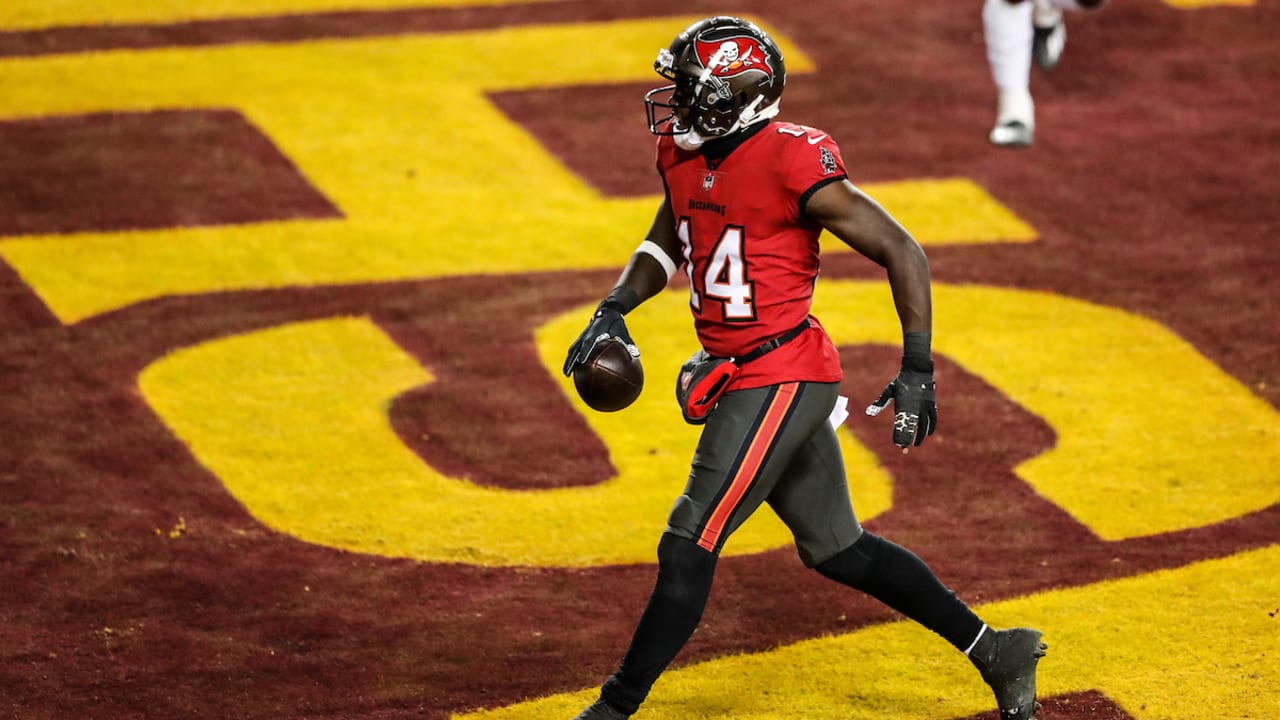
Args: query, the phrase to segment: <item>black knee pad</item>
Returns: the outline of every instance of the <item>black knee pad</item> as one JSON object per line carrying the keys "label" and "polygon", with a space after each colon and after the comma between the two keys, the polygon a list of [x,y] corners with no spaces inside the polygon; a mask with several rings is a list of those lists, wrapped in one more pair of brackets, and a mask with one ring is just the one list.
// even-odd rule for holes
{"label": "black knee pad", "polygon": [[717,559],[717,555],[700,547],[696,542],[673,533],[668,532],[663,534],[658,545],[657,552],[660,571],[664,568],[677,572],[701,569],[708,564],[714,566]]}
{"label": "black knee pad", "polygon": [[718,558],[715,554],[704,549],[692,541],[666,532],[660,540],[658,548],[659,569],[654,594],[660,595],[676,609],[700,617],[714,574]]}
{"label": "black knee pad", "polygon": [[831,579],[860,590],[863,582],[873,567],[882,540],[872,533],[865,530],[855,543],[814,567],[818,572]]}

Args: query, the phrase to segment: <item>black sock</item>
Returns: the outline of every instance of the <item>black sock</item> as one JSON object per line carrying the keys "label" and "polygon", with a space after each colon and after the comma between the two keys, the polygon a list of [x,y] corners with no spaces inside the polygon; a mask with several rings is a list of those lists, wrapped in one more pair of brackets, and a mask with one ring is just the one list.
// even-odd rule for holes
{"label": "black sock", "polygon": [[602,697],[611,707],[627,715],[635,714],[656,680],[683,647],[699,623],[709,595],[718,556],[701,548],[691,541],[669,534],[664,534],[658,546],[659,570],[654,589],[634,633],[632,642],[618,669],[605,683],[602,690]]}
{"label": "black sock", "polygon": [[989,669],[996,659],[995,629],[987,628],[973,643],[969,655],[970,660],[980,671],[984,672]]}
{"label": "black sock", "polygon": [[946,587],[920,558],[910,551],[869,532],[865,532],[855,544],[814,568],[825,576],[866,593],[941,636],[961,651],[968,650],[984,624],[953,591]]}

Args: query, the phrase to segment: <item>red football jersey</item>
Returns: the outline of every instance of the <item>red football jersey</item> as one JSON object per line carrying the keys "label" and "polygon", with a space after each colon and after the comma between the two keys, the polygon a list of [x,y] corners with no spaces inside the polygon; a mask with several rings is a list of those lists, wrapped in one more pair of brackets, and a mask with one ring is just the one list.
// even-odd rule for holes
{"label": "red football jersey", "polygon": [[657,163],[668,190],[690,282],[690,304],[700,342],[710,355],[737,358],[809,319],[812,327],[794,340],[745,365],[732,388],[749,388],[790,381],[836,382],[843,379],[838,354],[828,335],[810,314],[814,286],[818,275],[820,225],[801,215],[800,206],[807,192],[847,175],[836,143],[825,132],[792,123],[771,122],[717,163],[710,163],[700,152],[681,150],[669,135],[659,138]]}

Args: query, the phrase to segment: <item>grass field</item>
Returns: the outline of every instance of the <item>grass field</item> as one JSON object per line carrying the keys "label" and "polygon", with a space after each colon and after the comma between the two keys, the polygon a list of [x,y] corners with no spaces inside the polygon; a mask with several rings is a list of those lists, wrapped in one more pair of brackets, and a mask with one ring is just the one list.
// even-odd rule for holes
{"label": "grass field", "polygon": [[[883,203],[926,247],[932,268],[941,427],[928,443],[904,457],[890,444],[887,420],[854,414],[840,431],[856,507],[869,528],[913,549],[989,620],[1042,627],[1051,650],[1041,665],[1042,720],[1280,719],[1280,162],[1280,2],[1116,0],[1099,13],[1069,16],[1068,50],[1053,73],[1034,72],[1038,143],[1024,152],[995,149],[985,140],[995,103],[981,38],[980,3],[841,2],[289,0],[50,2],[15,0],[0,7],[0,656],[0,717],[22,720],[149,718],[524,720],[573,717],[615,667],[653,583],[655,546],[697,440],[669,396],[678,365],[694,346],[681,279],[627,320],[644,354],[647,388],[633,408],[606,416],[586,410],[559,371],[565,348],[643,236],[661,192],[642,106],[655,52],[693,19],[725,11],[753,17],[779,39],[791,71],[781,117],[821,128],[838,140],[853,181]],[[781,523],[763,511],[728,542],[702,626],[637,718],[993,720],[997,711],[975,672],[939,638],[803,568]],[[897,367],[900,334],[881,269],[828,242],[814,310],[840,346],[853,407],[870,402]]]}

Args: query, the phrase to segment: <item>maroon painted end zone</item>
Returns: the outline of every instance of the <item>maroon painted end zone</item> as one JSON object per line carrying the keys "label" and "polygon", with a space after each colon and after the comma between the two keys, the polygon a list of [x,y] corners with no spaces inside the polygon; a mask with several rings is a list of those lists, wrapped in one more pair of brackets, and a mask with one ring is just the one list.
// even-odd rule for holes
{"label": "maroon painted end zone", "polygon": [[[1089,720],[1133,720],[1133,716],[1128,713],[1113,701],[1097,691],[1087,691],[1042,699],[1042,708],[1036,712],[1036,720],[1074,720],[1082,718]],[[963,720],[1001,720],[998,711],[993,710],[969,717]]]}
{"label": "maroon painted end zone", "polygon": [[[582,568],[489,568],[371,556],[303,543],[259,523],[162,423],[137,392],[137,374],[172,350],[240,333],[332,316],[368,316],[437,378],[391,403],[389,417],[404,444],[441,472],[482,485],[527,491],[594,484],[614,475],[607,448],[568,403],[531,341],[538,326],[607,292],[625,258],[614,268],[160,297],[64,327],[9,267],[0,272],[0,718],[183,718],[195,720],[447,720],[453,713],[593,686],[614,669],[653,585],[651,564]],[[1053,292],[1154,317],[1272,405],[1279,403],[1275,277],[1280,275],[1277,214],[1275,29],[1280,28],[1280,0],[1184,13],[1155,0],[1124,0],[1095,15],[1072,17],[1070,46],[1056,71],[1033,75],[1039,119],[1037,146],[1023,154],[994,150],[986,141],[994,100],[980,41],[980,4],[740,0],[732,11],[752,14],[798,43],[819,69],[793,75],[783,117],[831,131],[859,184],[933,177],[969,177],[1038,229],[1039,242],[931,248],[934,280]],[[1153,537],[1106,543],[1017,477],[1013,468],[1054,444],[1053,428],[962,367],[938,357],[941,427],[925,446],[905,457],[890,445],[886,423],[851,417],[850,429],[894,479],[894,506],[868,526],[919,553],[965,600],[978,604],[1129,577],[1280,543],[1280,503],[1229,522]],[[0,213],[12,233],[337,216],[259,131],[230,111],[174,109],[165,112],[5,122],[0,128]],[[446,8],[0,33],[0,57],[23,55],[355,37],[722,11],[709,0],[567,1],[478,9]],[[721,560],[708,612],[678,665],[850,631],[898,617],[882,605],[812,573],[787,549]],[[653,82],[500,93],[496,103],[556,157],[608,197],[660,193],[640,97]],[[874,399],[900,360],[900,347],[842,347],[846,393],[857,403]],[[1093,691],[1045,699],[1040,720],[1133,720],[1115,702]],[[823,280],[884,278],[874,262],[847,253],[826,258]],[[1063,635],[1046,626],[1045,688],[1060,667]],[[1152,432],[1163,418],[1153,397]],[[654,546],[664,518],[654,517]]]}
{"label": "maroon painted end zone", "polygon": [[238,112],[227,110],[171,110],[139,113],[110,113],[0,122],[0,236],[219,225],[299,218],[337,218],[342,214],[300,174],[291,161]]}
{"label": "maroon painted end zone", "polygon": [[468,7],[427,7],[378,10],[355,10],[204,19],[177,22],[80,24],[23,30],[0,30],[0,57],[23,57],[88,52],[97,50],[211,46],[241,42],[288,43],[321,38],[361,38],[419,33],[442,33],[523,25],[602,21],[677,13],[712,13],[724,10],[713,0],[660,0],[642,3],[620,3],[595,0],[562,0],[555,2],[534,2]]}

